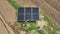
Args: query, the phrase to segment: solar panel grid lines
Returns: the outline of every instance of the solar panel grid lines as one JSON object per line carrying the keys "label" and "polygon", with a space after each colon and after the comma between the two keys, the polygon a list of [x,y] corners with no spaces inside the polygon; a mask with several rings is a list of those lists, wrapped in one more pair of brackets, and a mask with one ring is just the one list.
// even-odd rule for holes
{"label": "solar panel grid lines", "polygon": [[35,7],[20,7],[18,10],[18,19],[16,20],[21,21],[34,21],[39,20],[39,8]]}
{"label": "solar panel grid lines", "polygon": [[25,13],[31,13],[31,9],[32,8],[28,7],[24,9],[26,10]]}
{"label": "solar panel grid lines", "polygon": [[25,16],[26,21],[30,21],[31,19],[31,9],[32,8],[29,7],[25,8],[26,12],[25,10],[26,15],[25,13],[26,18]]}
{"label": "solar panel grid lines", "polygon": [[33,14],[33,18],[34,20],[38,20],[39,18],[38,14]]}
{"label": "solar panel grid lines", "polygon": [[25,6],[24,8],[24,22],[25,20]]}
{"label": "solar panel grid lines", "polygon": [[39,8],[34,7],[32,8],[33,12],[32,10],[33,20],[37,20],[37,16],[39,16],[35,14],[38,13],[37,9]]}
{"label": "solar panel grid lines", "polygon": [[22,20],[23,22],[24,16],[24,8],[18,8],[18,20]]}
{"label": "solar panel grid lines", "polygon": [[31,6],[31,20],[33,20],[32,16],[33,18],[33,11]]}
{"label": "solar panel grid lines", "polygon": [[25,20],[27,21],[31,21],[31,14],[25,14]]}

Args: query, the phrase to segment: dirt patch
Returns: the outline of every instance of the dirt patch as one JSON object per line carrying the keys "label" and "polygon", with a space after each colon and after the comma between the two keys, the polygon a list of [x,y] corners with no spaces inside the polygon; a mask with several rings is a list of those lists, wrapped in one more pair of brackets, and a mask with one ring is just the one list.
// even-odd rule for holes
{"label": "dirt patch", "polygon": [[16,15],[16,11],[11,4],[7,3],[9,2],[5,0],[1,0],[0,3],[0,9],[1,15],[2,13],[7,22],[12,22],[12,23],[17,20],[15,19],[16,17],[15,18]]}
{"label": "dirt patch", "polygon": [[16,0],[18,4],[19,4],[24,7],[36,7],[36,5],[35,5],[30,1],[32,0]]}
{"label": "dirt patch", "polygon": [[[14,7],[13,9],[13,7],[10,3],[9,4],[7,0],[0,0],[0,12],[3,16],[4,17],[1,17],[5,19],[7,24],[9,24],[9,25],[13,30],[12,26],[14,26],[15,29],[15,25],[14,25],[16,22],[16,11]],[[11,24],[11,25],[10,26],[10,24]],[[9,28],[8,27],[8,29],[9,29]],[[0,29],[0,31],[1,31],[1,30]]]}

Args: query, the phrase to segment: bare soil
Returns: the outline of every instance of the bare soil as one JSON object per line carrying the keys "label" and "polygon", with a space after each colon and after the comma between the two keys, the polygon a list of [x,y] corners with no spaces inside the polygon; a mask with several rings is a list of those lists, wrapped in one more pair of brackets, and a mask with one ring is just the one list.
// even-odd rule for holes
{"label": "bare soil", "polygon": [[32,0],[16,0],[18,4],[22,6],[23,7],[35,7],[37,6],[30,1]]}
{"label": "bare soil", "polygon": [[[16,21],[16,11],[14,7],[13,9],[13,7],[10,3],[9,4],[7,0],[0,0],[0,13],[4,16],[1,18],[4,18],[6,22],[7,23],[11,25],[13,25],[11,27],[17,22]],[[0,25],[1,23],[0,28],[0,33],[3,34],[8,34],[8,33],[5,27],[0,20]],[[13,34],[11,30],[10,30],[12,34]],[[8,27],[9,30],[10,28],[10,27]]]}
{"label": "bare soil", "polygon": [[0,34],[10,34],[8,32],[4,26],[4,25],[0,19]]}
{"label": "bare soil", "polygon": [[12,22],[16,21],[16,16],[15,18],[16,14],[16,11],[10,3],[9,4],[7,0],[0,0],[0,11],[2,15],[3,15],[7,22]]}

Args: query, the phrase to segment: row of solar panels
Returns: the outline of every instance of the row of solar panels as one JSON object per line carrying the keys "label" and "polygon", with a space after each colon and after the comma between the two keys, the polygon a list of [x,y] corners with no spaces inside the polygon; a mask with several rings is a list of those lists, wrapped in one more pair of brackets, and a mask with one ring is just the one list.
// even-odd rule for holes
{"label": "row of solar panels", "polygon": [[18,10],[18,21],[34,21],[39,20],[39,8],[35,7],[20,7]]}

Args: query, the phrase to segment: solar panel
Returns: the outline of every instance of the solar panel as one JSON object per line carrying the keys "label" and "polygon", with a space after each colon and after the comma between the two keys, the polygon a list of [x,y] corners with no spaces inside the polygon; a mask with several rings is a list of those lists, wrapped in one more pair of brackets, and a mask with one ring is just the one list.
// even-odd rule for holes
{"label": "solar panel", "polygon": [[38,17],[39,14],[33,14],[33,19],[34,21],[39,19],[39,15]]}
{"label": "solar panel", "polygon": [[25,13],[31,13],[31,9],[32,8],[29,7],[25,8]]}
{"label": "solar panel", "polygon": [[36,7],[20,7],[18,10],[18,19],[17,17],[18,21],[34,21],[39,20],[39,9]]}
{"label": "solar panel", "polygon": [[20,14],[19,12],[18,16],[18,20],[19,20],[23,21],[24,19],[24,14]]}
{"label": "solar panel", "polygon": [[32,10],[33,8],[33,13],[38,13],[39,9],[38,11],[38,8],[33,7]]}
{"label": "solar panel", "polygon": [[25,14],[25,20],[26,20],[30,21],[31,19],[31,14]]}
{"label": "solar panel", "polygon": [[24,13],[24,7],[20,7],[22,8],[18,8],[18,13]]}

